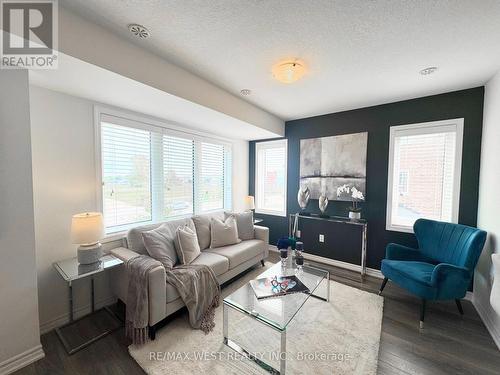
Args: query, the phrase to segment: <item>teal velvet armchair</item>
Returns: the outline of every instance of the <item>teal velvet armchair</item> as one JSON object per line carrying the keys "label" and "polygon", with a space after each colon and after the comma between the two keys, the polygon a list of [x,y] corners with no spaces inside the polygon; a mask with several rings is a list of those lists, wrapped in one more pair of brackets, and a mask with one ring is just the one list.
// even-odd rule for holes
{"label": "teal velvet armchair", "polygon": [[460,301],[465,295],[469,286],[477,263],[486,239],[486,232],[473,227],[424,219],[418,219],[414,225],[414,232],[417,239],[419,248],[415,249],[392,243],[388,244],[386,250],[386,257],[382,262],[381,271],[384,277],[379,293],[380,295],[389,279],[398,285],[421,298],[422,302],[420,321],[420,327],[423,328],[426,300],[455,300],[460,313],[464,314]]}

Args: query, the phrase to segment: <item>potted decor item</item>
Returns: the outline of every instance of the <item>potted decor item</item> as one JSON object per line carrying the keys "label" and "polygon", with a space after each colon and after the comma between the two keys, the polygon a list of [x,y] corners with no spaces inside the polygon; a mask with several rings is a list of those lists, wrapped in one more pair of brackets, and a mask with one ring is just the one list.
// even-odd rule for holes
{"label": "potted decor item", "polygon": [[299,270],[303,268],[302,267],[304,263],[304,258],[302,254],[303,250],[303,244],[301,241],[297,241],[299,242],[296,242],[296,248],[295,252],[296,252],[295,258],[295,262]]}
{"label": "potted decor item", "polygon": [[326,209],[328,205],[328,199],[325,194],[321,194],[318,201],[319,208],[321,212],[321,213],[320,217],[325,218],[329,218],[329,215],[325,214]]}
{"label": "potted decor item", "polygon": [[290,242],[288,237],[282,237],[278,240],[277,245],[277,247],[280,253],[281,263],[282,267],[285,267],[288,256],[288,250],[290,246]]}
{"label": "potted decor item", "polygon": [[300,214],[304,216],[309,216],[310,214],[306,212],[305,212],[308,202],[310,198],[310,191],[308,187],[304,185],[300,187],[298,193],[297,197],[298,203],[301,209],[301,213]]}
{"label": "potted decor item", "polygon": [[364,197],[361,191],[358,190],[354,187],[351,188],[352,205],[349,209],[349,218],[352,220],[359,220],[361,217],[361,207],[359,207],[358,202],[364,200]]}
{"label": "potted decor item", "polygon": [[362,192],[355,187],[345,184],[338,187],[337,190],[337,198],[342,198],[338,200],[350,200],[352,203],[351,207],[349,207],[349,218],[352,220],[359,220],[361,217],[361,208],[358,204],[359,201],[364,201],[364,197]]}

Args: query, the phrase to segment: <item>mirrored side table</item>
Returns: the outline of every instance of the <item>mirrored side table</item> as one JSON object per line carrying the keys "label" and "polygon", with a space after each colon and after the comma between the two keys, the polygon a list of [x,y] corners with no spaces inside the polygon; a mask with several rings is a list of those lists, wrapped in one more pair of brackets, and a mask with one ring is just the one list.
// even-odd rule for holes
{"label": "mirrored side table", "polygon": [[[77,258],[73,258],[60,261],[54,263],[54,267],[62,278],[67,282],[69,293],[69,321],[66,325],[56,328],[56,332],[67,352],[71,355],[84,348],[119,328],[123,325],[122,321],[107,307],[95,311],[95,294],[94,277],[98,274],[122,265],[123,261],[110,254],[103,256],[97,263],[85,265],[79,264]],[[73,283],[78,280],[86,279],[90,278],[91,292],[91,313],[84,316],[74,321],[74,308]]]}

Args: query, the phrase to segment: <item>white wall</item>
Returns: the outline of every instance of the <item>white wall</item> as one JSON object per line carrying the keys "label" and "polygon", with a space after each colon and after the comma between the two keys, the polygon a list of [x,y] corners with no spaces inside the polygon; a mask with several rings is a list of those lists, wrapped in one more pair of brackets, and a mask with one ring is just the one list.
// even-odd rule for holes
{"label": "white wall", "polygon": [[11,372],[44,356],[40,343],[37,298],[37,290],[33,209],[32,165],[30,141],[29,92],[27,71],[15,70],[0,70],[0,143],[0,313],[0,375]]}
{"label": "white wall", "polygon": [[[33,160],[33,174],[36,242],[39,297],[40,322],[43,333],[66,322],[68,317],[67,286],[53,269],[52,262],[76,255],[76,246],[70,243],[70,219],[73,214],[84,211],[97,209],[96,192],[96,173],[94,163],[94,137],[93,102],[83,99],[31,85],[30,94]],[[233,207],[241,210],[243,199],[248,193],[248,141],[233,141]],[[75,299],[75,310],[78,315],[89,311],[90,306],[89,281],[82,280],[74,285]],[[113,301],[106,277],[102,275],[96,281],[96,299],[98,307]]]}
{"label": "white wall", "polygon": [[[500,350],[500,315],[492,309],[489,301],[492,281],[492,267],[491,254],[499,252],[500,230],[500,195],[498,189],[500,185],[500,154],[499,150],[500,138],[500,71],[485,85],[485,96],[483,120],[483,127],[479,194],[478,227],[488,232],[488,239],[479,261],[475,274],[474,281],[473,301],[475,306],[489,330]],[[500,298],[500,295],[494,297]]]}

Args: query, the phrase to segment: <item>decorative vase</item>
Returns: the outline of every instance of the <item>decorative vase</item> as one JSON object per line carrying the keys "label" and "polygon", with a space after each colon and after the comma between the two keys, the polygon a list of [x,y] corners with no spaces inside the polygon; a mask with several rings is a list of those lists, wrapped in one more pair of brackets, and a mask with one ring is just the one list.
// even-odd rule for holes
{"label": "decorative vase", "polygon": [[281,266],[284,268],[286,267],[286,264],[288,256],[288,248],[286,249],[280,249]]}
{"label": "decorative vase", "polygon": [[299,241],[296,243],[296,247],[295,254],[296,252],[295,258],[295,262],[297,266],[298,269],[302,269],[303,263],[304,265],[304,258],[302,254],[303,248],[303,243]]}
{"label": "decorative vase", "polygon": [[318,202],[319,208],[321,212],[321,216],[323,217],[327,217],[327,215],[325,213],[326,209],[328,205],[328,198],[323,194],[321,195],[320,196]]}
{"label": "decorative vase", "polygon": [[297,197],[298,203],[300,207],[304,214],[305,207],[306,208],[310,198],[310,191],[308,187],[306,186],[301,186],[299,189]]}
{"label": "decorative vase", "polygon": [[352,211],[349,211],[349,218],[352,220],[359,220],[361,217],[361,212],[357,211],[356,212]]}

